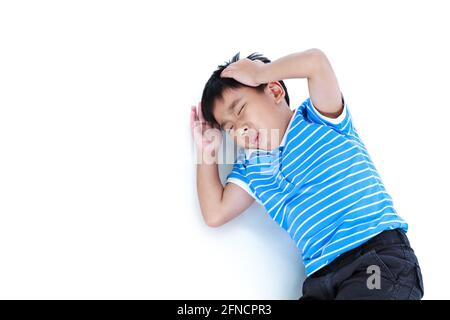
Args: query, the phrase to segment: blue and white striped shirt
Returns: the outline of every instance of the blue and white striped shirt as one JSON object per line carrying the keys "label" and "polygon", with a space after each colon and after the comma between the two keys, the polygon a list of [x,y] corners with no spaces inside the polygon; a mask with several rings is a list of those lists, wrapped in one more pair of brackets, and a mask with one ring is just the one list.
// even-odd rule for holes
{"label": "blue and white striped shirt", "polygon": [[262,204],[271,218],[281,227],[287,231],[300,250],[305,267],[307,277],[330,263],[340,255],[360,245],[385,230],[399,228],[408,231],[408,225],[397,213],[393,206],[393,200],[387,192],[379,175],[369,155],[354,126],[346,101],[342,95],[344,110],[338,118],[329,118],[319,113],[308,97],[295,111],[279,147],[269,151],[253,149],[240,153],[226,181],[240,186]]}

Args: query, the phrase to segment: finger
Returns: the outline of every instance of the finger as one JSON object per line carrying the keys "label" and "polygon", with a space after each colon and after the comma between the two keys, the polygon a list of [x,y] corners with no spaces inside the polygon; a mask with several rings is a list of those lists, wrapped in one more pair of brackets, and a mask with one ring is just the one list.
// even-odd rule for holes
{"label": "finger", "polygon": [[194,141],[198,141],[202,136],[202,130],[200,125],[197,121],[194,125],[194,126],[191,131],[191,134]]}
{"label": "finger", "polygon": [[232,70],[228,68],[226,68],[221,72],[220,76],[223,77],[231,77],[232,73]]}
{"label": "finger", "polygon": [[203,123],[205,122],[205,120],[203,116],[201,105],[201,102],[199,102],[198,105],[198,112],[197,110],[199,120]]}
{"label": "finger", "polygon": [[195,127],[194,126],[194,124],[196,120],[196,113],[195,106],[192,106],[191,109],[191,116],[190,118],[191,128]]}
{"label": "finger", "polygon": [[194,138],[195,122],[196,121],[195,106],[192,106],[191,109],[190,125],[191,127],[191,137]]}
{"label": "finger", "polygon": [[199,113],[197,109],[198,108],[194,106],[193,109],[194,107],[195,114],[196,116],[196,120],[199,120]]}

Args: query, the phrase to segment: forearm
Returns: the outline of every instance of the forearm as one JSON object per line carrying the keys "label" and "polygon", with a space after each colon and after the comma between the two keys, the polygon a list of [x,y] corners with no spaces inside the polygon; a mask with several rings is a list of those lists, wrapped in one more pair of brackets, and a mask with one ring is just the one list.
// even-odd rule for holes
{"label": "forearm", "polygon": [[276,81],[295,78],[309,78],[313,76],[322,63],[326,62],[326,57],[319,49],[313,48],[300,52],[291,54],[273,61],[265,65],[261,70],[259,77],[259,83],[267,83],[271,81]]}
{"label": "forearm", "polygon": [[210,158],[206,161],[201,159],[204,155],[197,153],[197,189],[200,206],[204,219],[207,224],[211,224],[221,216],[221,205],[224,188],[220,180],[216,158]]}

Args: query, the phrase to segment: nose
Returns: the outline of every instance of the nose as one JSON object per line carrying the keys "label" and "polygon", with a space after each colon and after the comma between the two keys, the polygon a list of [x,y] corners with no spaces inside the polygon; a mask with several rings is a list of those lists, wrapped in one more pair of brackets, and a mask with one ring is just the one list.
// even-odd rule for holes
{"label": "nose", "polygon": [[242,135],[247,135],[248,133],[248,129],[249,129],[246,125],[242,130]]}
{"label": "nose", "polygon": [[236,133],[236,138],[240,140],[244,143],[247,144],[252,143],[253,140],[257,134],[257,130],[252,127],[248,125],[244,125],[240,127]]}
{"label": "nose", "polygon": [[246,125],[243,126],[239,128],[237,133],[239,137],[244,137],[248,135],[249,134],[249,130],[250,128]]}

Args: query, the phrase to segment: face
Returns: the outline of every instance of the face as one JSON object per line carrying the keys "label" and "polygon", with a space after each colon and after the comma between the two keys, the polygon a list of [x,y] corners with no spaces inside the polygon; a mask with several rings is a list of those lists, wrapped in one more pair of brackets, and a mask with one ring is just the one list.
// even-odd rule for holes
{"label": "face", "polygon": [[244,87],[233,89],[229,89],[223,93],[223,100],[217,100],[215,104],[213,113],[216,120],[221,126],[233,139],[235,143],[247,149],[252,148],[256,149],[271,150],[279,146],[291,118],[292,112],[284,99],[285,93],[282,86],[279,82],[269,82],[262,93],[252,88]]}

